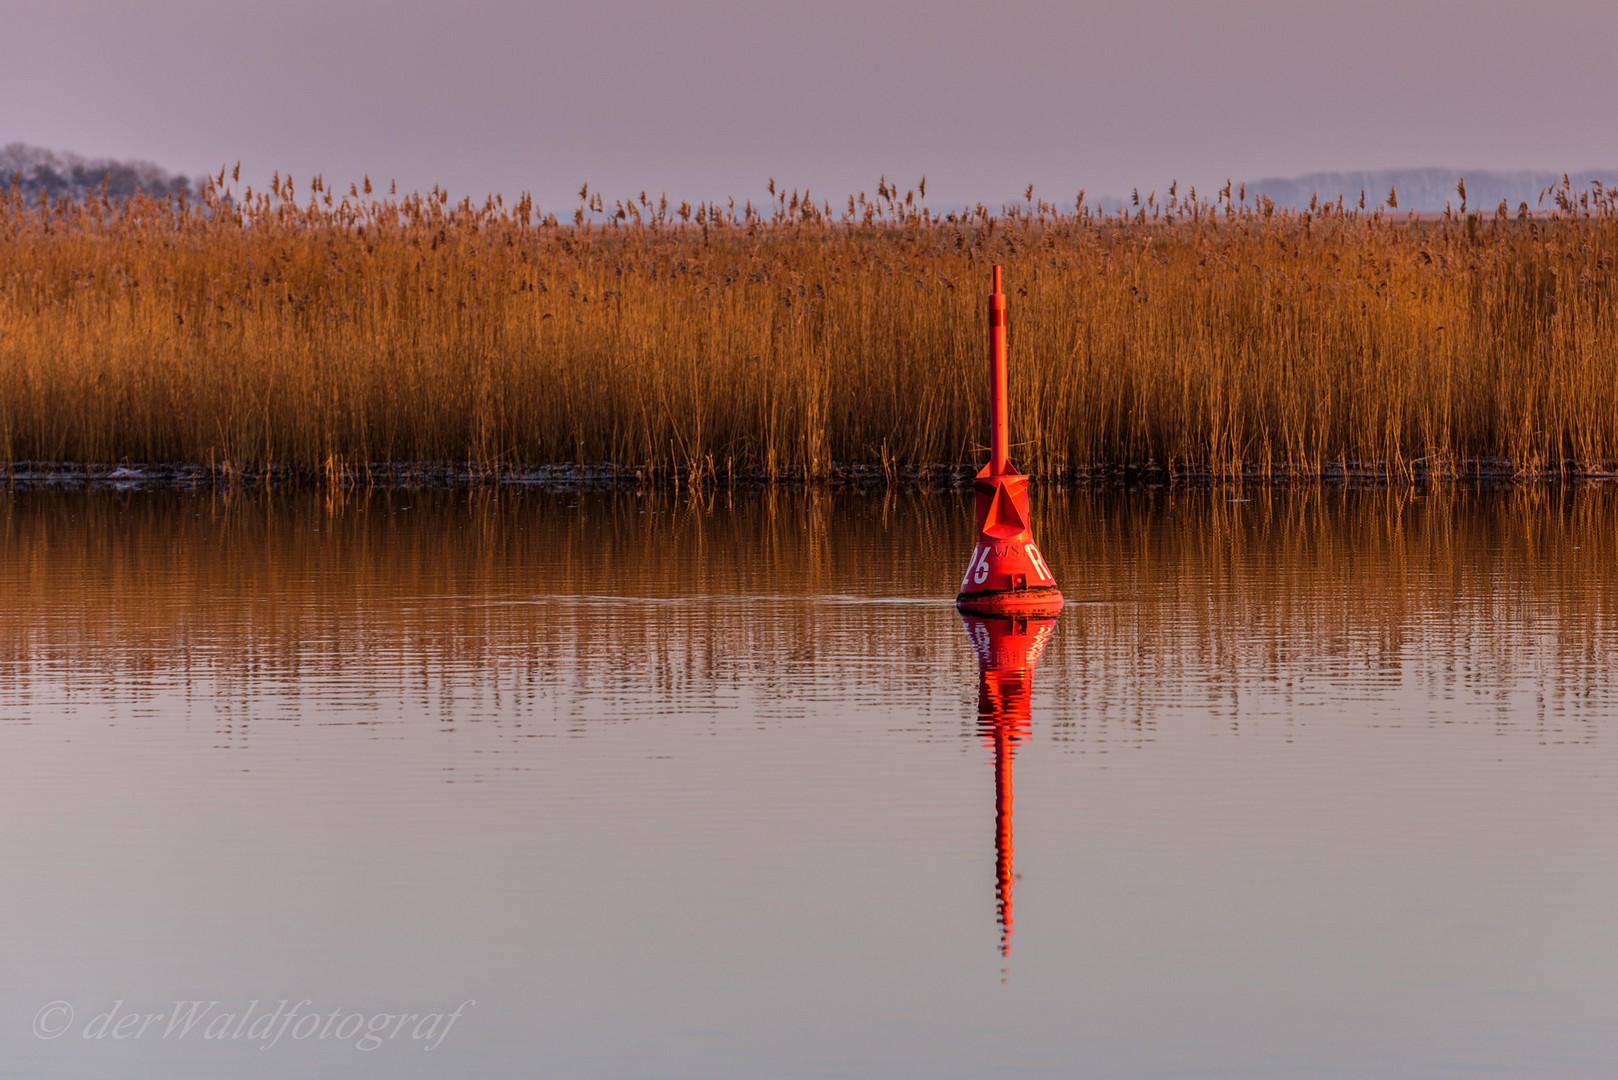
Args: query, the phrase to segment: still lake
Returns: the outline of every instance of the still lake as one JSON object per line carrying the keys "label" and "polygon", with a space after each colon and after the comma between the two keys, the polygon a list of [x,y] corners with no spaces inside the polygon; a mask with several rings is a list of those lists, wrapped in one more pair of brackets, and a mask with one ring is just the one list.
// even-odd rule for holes
{"label": "still lake", "polygon": [[21,1078],[424,1077],[534,1078],[985,1077],[1606,1077],[1618,1069],[1618,492],[1600,488],[1414,492],[1241,489],[1033,492],[1036,536],[1069,601],[1055,625],[996,627],[1038,664],[1031,678],[979,685],[987,637],[951,604],[972,543],[970,501],[959,494],[442,492],[398,490],[350,497],[159,492],[0,493],[0,1076]]}

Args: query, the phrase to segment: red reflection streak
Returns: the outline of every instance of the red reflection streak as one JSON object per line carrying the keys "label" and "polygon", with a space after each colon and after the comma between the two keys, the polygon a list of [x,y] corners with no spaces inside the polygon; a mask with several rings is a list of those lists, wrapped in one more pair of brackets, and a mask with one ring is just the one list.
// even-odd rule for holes
{"label": "red reflection streak", "polygon": [[997,918],[1001,929],[1000,952],[1008,958],[1014,927],[1014,757],[1017,746],[1031,735],[1031,696],[1034,669],[1055,624],[1055,619],[1021,619],[962,615],[962,620],[977,655],[979,670],[978,729],[994,752],[996,823],[995,833]]}

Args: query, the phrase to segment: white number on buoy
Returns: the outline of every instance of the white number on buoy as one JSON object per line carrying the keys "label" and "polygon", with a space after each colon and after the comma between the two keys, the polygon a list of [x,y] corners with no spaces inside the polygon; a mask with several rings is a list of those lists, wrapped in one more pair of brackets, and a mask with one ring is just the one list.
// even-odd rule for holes
{"label": "white number on buoy", "polygon": [[983,550],[980,546],[974,548],[973,556],[963,577],[961,585],[962,592],[966,590],[972,582],[980,560],[983,554]]}
{"label": "white number on buoy", "polygon": [[988,567],[990,548],[985,545],[981,551],[972,580],[981,585],[987,578],[989,571]]}

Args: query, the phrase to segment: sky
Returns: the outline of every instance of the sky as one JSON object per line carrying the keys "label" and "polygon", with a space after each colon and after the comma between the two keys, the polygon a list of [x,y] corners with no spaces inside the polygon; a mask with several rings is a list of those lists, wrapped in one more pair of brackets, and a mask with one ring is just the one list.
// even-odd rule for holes
{"label": "sky", "polygon": [[1028,184],[1051,201],[1166,187],[1170,178],[1208,190],[1224,181],[1332,170],[1451,165],[1475,168],[1572,170],[1618,165],[1618,4],[1608,0],[1143,0],[1065,3],[1042,0],[807,0],[786,4],[717,0],[277,0],[0,0],[0,144],[18,141],[93,157],[143,158],[191,176],[241,161],[245,180],[263,185],[274,171],[346,184],[365,175],[409,190],[444,184],[455,196],[531,192],[543,209],[571,209],[584,182],[612,197],[665,192],[675,199],[762,198],[769,179],[840,202],[888,177],[909,188],[926,175],[929,204],[954,205],[1019,199]]}

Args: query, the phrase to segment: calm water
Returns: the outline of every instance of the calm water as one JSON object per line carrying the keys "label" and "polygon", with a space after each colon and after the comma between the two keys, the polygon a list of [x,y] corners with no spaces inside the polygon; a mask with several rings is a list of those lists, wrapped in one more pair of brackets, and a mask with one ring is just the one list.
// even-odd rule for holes
{"label": "calm water", "polygon": [[[1055,625],[965,627],[950,602],[970,546],[968,505],[952,496],[753,496],[701,505],[654,496],[389,494],[350,500],[110,493],[0,496],[0,957],[0,1076],[21,1078],[412,1077],[1607,1077],[1618,1060],[1618,494],[1587,490],[1409,496],[1377,493],[1035,495],[1039,540],[1071,603]],[[174,1029],[175,1001],[200,1001],[192,1028]],[[977,669],[1033,656],[1035,674]]]}

